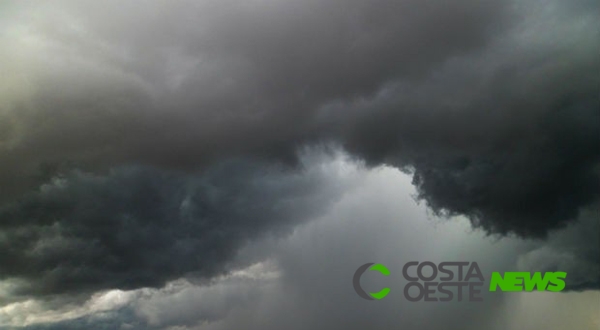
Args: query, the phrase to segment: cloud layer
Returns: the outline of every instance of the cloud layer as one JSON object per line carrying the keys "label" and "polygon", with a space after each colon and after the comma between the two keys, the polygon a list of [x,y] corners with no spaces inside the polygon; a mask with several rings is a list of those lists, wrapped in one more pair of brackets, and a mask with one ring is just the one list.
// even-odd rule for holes
{"label": "cloud layer", "polygon": [[208,280],[242,266],[232,264],[242,246],[272,233],[276,236],[326,212],[353,184],[347,165],[307,150],[334,148],[375,171],[384,164],[410,173],[417,197],[439,216],[466,215],[472,226],[492,235],[540,239],[519,254],[521,268],[569,268],[571,290],[598,289],[600,254],[597,237],[588,237],[599,225],[594,214],[600,195],[600,56],[599,4],[588,0],[568,1],[505,0],[495,1],[349,0],[317,1],[241,0],[160,2],[159,1],[48,1],[38,5],[8,1],[0,11],[0,245],[0,303],[7,304],[33,299],[87,298],[97,290],[155,288],[182,277]]}
{"label": "cloud layer", "polygon": [[534,2],[479,2],[425,3],[421,1],[331,2],[307,1],[292,2],[268,1],[181,2],[173,4],[130,2],[125,9],[116,3],[57,2],[26,10],[14,4],[14,25],[1,37],[8,50],[3,53],[11,93],[3,96],[2,118],[5,126],[0,153],[5,194],[12,195],[34,185],[39,166],[78,166],[96,170],[126,163],[141,163],[172,169],[199,169],[218,159],[242,155],[288,161],[294,160],[298,146],[331,141],[373,164],[387,163],[414,170],[414,181],[422,198],[437,212],[468,215],[475,225],[494,233],[544,236],[548,229],[558,228],[577,217],[579,210],[598,198],[599,124],[598,73],[600,69],[598,24],[591,12],[598,7],[588,2],[538,4]]}
{"label": "cloud layer", "polygon": [[[413,260],[466,260],[477,261],[487,281],[491,271],[518,270],[519,254],[528,250],[528,243],[515,239],[489,240],[483,233],[471,230],[467,219],[456,219],[452,222],[428,219],[423,205],[418,206],[410,196],[414,191],[409,177],[392,168],[382,168],[375,171],[364,171],[353,178],[361,188],[348,193],[318,219],[301,225],[289,236],[256,240],[242,250],[238,256],[243,262],[260,255],[261,262],[201,284],[183,280],[174,281],[159,289],[142,289],[124,292],[115,290],[95,295],[86,303],[74,308],[56,309],[29,319],[31,323],[27,330],[48,330],[92,328],[107,329],[174,329],[182,330],[271,329],[378,329],[401,328],[406,329],[507,330],[568,329],[594,330],[600,322],[597,311],[600,306],[599,291],[559,293],[531,292],[483,292],[484,302],[411,303],[402,296],[402,289],[407,283],[401,276],[404,263]],[[352,276],[355,269],[367,261],[384,263],[392,273],[386,278],[374,272],[365,273],[361,283],[367,290],[374,291],[384,286],[392,288],[390,294],[381,301],[365,301],[356,295],[352,287]],[[34,310],[15,305],[12,310],[0,309],[1,320],[11,320],[13,324],[23,324],[16,316]],[[52,325],[32,323],[51,316],[63,320]],[[86,312],[73,319],[72,311]]]}
{"label": "cloud layer", "polygon": [[151,168],[118,168],[103,176],[75,172],[56,179],[15,203],[4,205],[0,210],[2,240],[0,244],[2,251],[0,276],[5,279],[15,279],[14,284],[6,294],[12,297],[22,295],[83,294],[111,288],[132,289],[143,287],[159,287],[186,274],[209,279],[225,272],[235,253],[251,239],[288,232],[297,224],[315,217],[352,186],[351,180],[340,183],[334,182],[345,176],[333,163],[317,167],[310,167],[298,172],[290,172],[269,165],[244,162],[222,164],[198,176],[186,176],[179,173],[162,172]]}

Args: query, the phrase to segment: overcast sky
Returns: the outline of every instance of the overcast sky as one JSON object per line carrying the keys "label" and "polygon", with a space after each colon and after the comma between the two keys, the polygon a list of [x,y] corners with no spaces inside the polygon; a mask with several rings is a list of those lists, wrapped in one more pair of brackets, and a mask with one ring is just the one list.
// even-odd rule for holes
{"label": "overcast sky", "polygon": [[[434,1],[412,0],[333,0],[111,1],[4,1],[0,7],[0,329],[434,329],[478,330],[599,329],[600,323],[600,4],[595,0]],[[412,261],[477,261],[486,277],[493,271],[566,271],[566,290],[559,293],[484,292],[484,302],[414,303],[403,298],[402,265]],[[389,296],[379,301],[363,301],[352,289],[353,271],[366,262],[384,263],[395,277]],[[364,274],[364,287],[376,290],[382,285],[378,274]]]}

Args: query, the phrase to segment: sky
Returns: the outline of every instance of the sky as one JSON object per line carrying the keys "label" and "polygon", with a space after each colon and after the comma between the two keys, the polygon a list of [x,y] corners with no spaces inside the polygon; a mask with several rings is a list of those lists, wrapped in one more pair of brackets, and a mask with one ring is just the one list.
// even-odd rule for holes
{"label": "sky", "polygon": [[[0,329],[165,329],[402,329],[511,330],[598,329],[600,325],[600,25],[598,1],[518,0],[476,1],[371,0],[73,1],[4,1],[0,9]],[[412,261],[476,261],[486,277],[493,271],[568,272],[564,292],[482,292],[484,302],[409,302],[403,296],[402,265]],[[394,276],[389,296],[379,301],[363,301],[352,288],[352,277],[357,268],[369,261],[386,265]],[[365,289],[378,290],[383,279],[369,272],[362,280]]]}

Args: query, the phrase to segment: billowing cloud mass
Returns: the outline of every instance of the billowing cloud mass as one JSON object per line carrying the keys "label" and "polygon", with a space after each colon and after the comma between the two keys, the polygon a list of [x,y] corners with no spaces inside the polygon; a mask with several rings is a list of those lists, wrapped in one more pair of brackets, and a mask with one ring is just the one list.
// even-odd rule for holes
{"label": "billowing cloud mass", "polygon": [[96,176],[78,172],[58,178],[17,202],[3,206],[0,210],[2,237],[0,247],[4,252],[0,257],[0,276],[27,282],[15,282],[8,293],[14,295],[80,294],[110,288],[131,289],[147,286],[162,286],[166,282],[190,273],[207,279],[221,274],[238,249],[250,239],[269,233],[289,232],[293,225],[316,216],[351,186],[351,180],[342,185],[335,182],[343,177],[333,165],[326,167],[312,167],[298,173],[288,173],[266,165],[239,162],[220,166],[199,176],[183,176],[177,173],[168,173],[148,168],[116,168],[105,176]]}
{"label": "billowing cloud mass", "polygon": [[[242,329],[247,330],[280,329],[382,329],[523,330],[557,330],[570,329],[595,330],[600,323],[600,292],[544,293],[486,292],[482,303],[455,302],[445,303],[412,303],[403,298],[402,290],[406,282],[400,278],[403,264],[409,260],[477,260],[485,277],[493,270],[512,270],[520,252],[527,249],[526,242],[508,239],[493,242],[480,232],[470,232],[467,219],[438,222],[427,221],[424,205],[417,205],[410,195],[415,190],[410,185],[411,178],[391,168],[383,168],[376,171],[357,170],[349,179],[361,187],[346,194],[318,219],[302,225],[289,236],[257,241],[244,247],[236,258],[246,261],[257,255],[269,256],[264,260],[206,283],[196,284],[186,280],[174,281],[159,289],[114,290],[98,293],[82,304],[57,308],[46,302],[13,304],[10,308],[0,309],[0,323],[25,326],[27,330],[98,329],[186,329],[215,330]],[[369,290],[379,290],[383,284],[391,288],[390,294],[383,300],[376,302],[365,301],[356,295],[352,288],[352,275],[358,266],[368,260],[381,262],[390,268],[391,275],[386,278],[374,273],[364,273],[363,286]],[[40,322],[54,320],[52,324]]]}
{"label": "billowing cloud mass", "polygon": [[345,0],[99,1],[56,1],[37,3],[6,1],[0,7],[0,305],[35,301],[43,306],[89,300],[91,295],[110,290],[160,289],[176,280],[207,281],[265,258],[265,251],[244,262],[236,256],[246,245],[272,235],[279,237],[329,211],[356,183],[349,168],[365,164],[368,172],[395,168],[410,174],[415,195],[436,217],[466,216],[472,227],[492,236],[530,239],[513,262],[521,269],[569,269],[568,289],[583,291],[600,287],[599,215],[600,184],[600,5],[595,1],[500,0],[496,1]]}
{"label": "billowing cloud mass", "polygon": [[551,233],[547,240],[536,244],[527,252],[520,256],[517,265],[524,271],[554,271],[561,270],[567,272],[569,279],[567,288],[571,290],[600,290],[600,205],[596,204],[582,212],[577,222],[568,226],[565,230]]}
{"label": "billowing cloud mass", "polygon": [[155,3],[51,2],[31,8],[7,5],[14,22],[3,34],[3,63],[9,74],[4,79],[10,90],[3,97],[2,173],[7,193],[13,195],[41,168],[70,164],[98,169],[125,163],[145,163],[167,168],[197,169],[223,157],[246,155],[292,161],[299,146],[331,140],[374,165],[384,162],[412,169],[420,195],[435,211],[469,215],[475,224],[491,232],[539,236],[576,218],[580,209],[598,198],[599,116],[599,28],[593,9],[564,4],[457,1],[435,4],[418,1],[382,1],[249,1]]}

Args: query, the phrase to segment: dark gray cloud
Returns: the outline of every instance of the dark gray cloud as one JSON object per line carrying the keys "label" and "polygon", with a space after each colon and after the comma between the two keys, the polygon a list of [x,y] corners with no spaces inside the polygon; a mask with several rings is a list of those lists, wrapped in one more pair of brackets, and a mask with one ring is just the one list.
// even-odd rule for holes
{"label": "dark gray cloud", "polygon": [[[407,282],[400,275],[405,262],[413,260],[469,260],[478,262],[486,279],[492,271],[518,270],[519,255],[528,249],[528,243],[518,239],[504,238],[496,241],[488,240],[483,233],[471,230],[468,221],[464,218],[449,222],[427,217],[424,204],[419,206],[409,197],[414,191],[409,178],[390,167],[369,172],[361,182],[361,188],[349,193],[322,217],[312,222],[301,225],[292,236],[248,247],[265,251],[272,259],[281,273],[274,286],[263,288],[261,296],[246,306],[232,308],[222,320],[188,326],[189,329],[215,330],[228,329],[365,329],[472,329],[509,330],[562,329],[569,326],[589,330],[595,329],[597,325],[592,317],[600,306],[599,292],[553,294],[484,292],[484,303],[453,302],[449,303],[412,303],[405,300],[400,291]],[[365,274],[362,283],[366,289],[374,291],[385,285],[393,289],[385,299],[378,301],[366,301],[357,296],[352,287],[352,274],[364,262],[377,262],[385,264],[392,274],[384,278],[375,273]],[[166,314],[177,313],[177,303],[161,310]],[[199,296],[196,305],[203,306],[203,298]],[[170,326],[181,325],[173,322]]]}
{"label": "dark gray cloud", "polygon": [[[511,330],[563,329],[568,327],[585,330],[596,329],[600,292],[554,294],[550,293],[483,292],[484,302],[410,303],[402,297],[401,291],[406,283],[401,277],[402,266],[409,260],[469,260],[478,262],[486,279],[492,271],[518,270],[519,254],[529,247],[527,242],[506,238],[496,241],[488,240],[482,232],[470,230],[469,222],[464,218],[451,222],[428,219],[423,205],[419,206],[409,196],[415,190],[410,185],[411,178],[391,168],[383,168],[360,177],[360,188],[346,195],[337,204],[314,221],[302,224],[289,236],[256,241],[244,248],[238,257],[247,261],[251,255],[260,255],[263,261],[250,267],[201,285],[177,281],[159,289],[144,289],[128,293],[131,298],[120,304],[116,294],[103,296],[95,301],[112,301],[118,308],[92,313],[75,320],[65,320],[52,327],[31,326],[25,329],[63,329],[109,324],[115,329],[127,329],[129,324],[134,329],[197,329],[207,330],[238,329],[375,329],[400,328],[404,329]],[[352,287],[352,273],[366,261],[385,263],[392,275],[385,278],[373,273],[364,274],[362,282],[367,290],[378,290],[384,285],[392,288],[391,293],[382,301],[365,301],[355,294]]]}
{"label": "dark gray cloud", "polygon": [[[345,188],[335,182],[336,172],[306,174],[297,149],[331,143],[373,166],[388,164],[411,172],[418,197],[439,215],[464,215],[488,233],[550,239],[521,258],[545,268],[568,267],[578,274],[572,289],[597,288],[597,278],[587,275],[598,266],[597,240],[585,238],[589,232],[572,226],[598,199],[600,191],[600,75],[600,31],[597,2],[475,1],[429,2],[417,1],[235,1],[170,3],[139,1],[48,1],[43,4],[7,3],[1,14],[0,51],[0,232],[0,276],[10,288],[3,302],[36,295],[79,294],[114,288],[130,289],[160,285],[191,272],[206,279],[230,270],[228,264],[245,242],[272,232],[279,232],[320,214]],[[232,166],[221,163],[235,157],[250,159]],[[596,229],[597,218],[579,221]],[[320,168],[320,160],[309,160],[310,168]],[[577,262],[566,264],[571,255]]]}
{"label": "dark gray cloud", "polygon": [[148,168],[116,168],[104,177],[75,171],[60,177],[14,203],[0,207],[1,233],[0,247],[2,251],[0,277],[4,279],[17,279],[26,282],[11,288],[10,296],[90,293],[109,288],[130,289],[161,286],[167,281],[189,274],[204,278],[210,278],[226,271],[228,263],[249,239],[290,231],[294,225],[318,215],[350,186],[332,182],[337,175],[333,167],[317,168],[311,167],[291,173],[271,165],[256,163],[241,162],[226,164],[212,168],[202,175],[190,176]]}
{"label": "dark gray cloud", "polygon": [[385,163],[412,168],[420,197],[439,213],[467,214],[475,225],[493,233],[542,236],[576,218],[580,209],[598,198],[599,124],[598,27],[592,14],[598,5],[587,1],[543,7],[533,2],[480,2],[424,3],[420,1],[328,1],[305,1],[293,2],[181,2],[169,5],[158,3],[58,2],[25,11],[16,9],[14,28],[3,34],[3,43],[14,47],[3,56],[13,67],[6,78],[16,92],[6,96],[2,121],[13,123],[3,134],[1,171],[5,194],[12,196],[36,184],[34,174],[42,164],[70,163],[93,170],[125,163],[141,163],[176,169],[196,169],[222,158],[244,154],[293,162],[298,146],[330,140],[373,164]]}
{"label": "dark gray cloud", "polygon": [[[386,83],[400,77],[421,77],[447,58],[480,47],[486,43],[488,35],[502,25],[506,5],[504,1],[482,4],[464,1],[430,7],[419,1],[397,2],[332,1],[267,2],[227,1],[219,4],[186,2],[165,6],[159,3],[132,3],[125,8],[121,3],[58,2],[14,16],[22,20],[4,42],[14,48],[5,57],[16,66],[13,83],[21,93],[8,97],[6,118],[17,124],[6,134],[2,173],[16,189],[22,184],[18,179],[35,170],[40,162],[62,162],[67,159],[83,166],[108,166],[123,162],[141,162],[173,167],[196,168],[215,159],[239,153],[287,159],[294,158],[297,147],[324,136],[324,128],[319,121],[319,107],[327,101],[370,95]],[[37,43],[32,45],[23,40],[30,33]]]}
{"label": "dark gray cloud", "polygon": [[525,271],[541,270],[548,271],[555,271],[559,270],[567,272],[566,289],[579,291],[600,289],[600,220],[600,205],[596,204],[581,212],[577,222],[569,225],[565,230],[550,234],[547,240],[535,243],[533,247],[519,257],[519,267]]}
{"label": "dark gray cloud", "polygon": [[[578,217],[580,209],[596,201],[600,191],[599,169],[600,151],[600,114],[596,88],[590,87],[584,99],[560,101],[526,118],[516,114],[536,110],[530,99],[514,105],[498,118],[499,112],[480,113],[486,106],[482,103],[463,117],[448,109],[444,112],[423,108],[422,112],[409,114],[405,116],[386,113],[358,125],[361,136],[367,137],[365,141],[353,135],[348,144],[349,149],[370,155],[374,162],[384,161],[409,168],[414,173],[413,182],[419,189],[419,198],[425,200],[430,207],[441,214],[463,214],[470,217],[474,225],[492,233],[515,233],[524,237],[545,236],[549,229],[559,228]],[[405,123],[395,126],[388,124],[391,117]],[[495,108],[494,100],[489,99],[490,108]],[[432,115],[437,121],[429,120]],[[402,103],[393,106],[403,107]]]}

